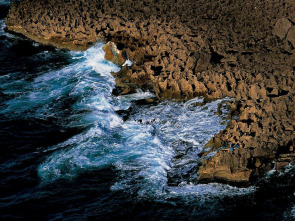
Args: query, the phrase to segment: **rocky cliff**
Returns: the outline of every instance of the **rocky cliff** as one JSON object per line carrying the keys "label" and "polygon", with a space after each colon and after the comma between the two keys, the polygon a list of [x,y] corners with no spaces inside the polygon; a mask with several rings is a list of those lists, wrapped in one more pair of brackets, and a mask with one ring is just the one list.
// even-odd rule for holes
{"label": "rocky cliff", "polygon": [[[38,42],[54,45],[61,48],[84,50],[96,42],[102,40],[115,42],[120,50],[126,51],[128,58],[134,62],[132,68],[125,68],[117,77],[117,83],[123,87],[127,85],[138,86],[144,89],[154,90],[159,99],[170,99],[185,100],[201,95],[208,101],[229,96],[235,99],[231,105],[230,122],[226,129],[215,136],[206,146],[217,153],[212,157],[206,157],[207,153],[203,153],[198,174],[199,182],[209,182],[216,181],[240,184],[249,184],[272,168],[279,168],[294,160],[293,150],[295,143],[295,71],[295,6],[293,0],[266,1],[262,0],[221,0],[208,1],[204,0],[146,0],[142,1],[120,0],[92,0],[25,0],[13,4],[6,19],[7,29],[24,35]],[[218,148],[226,145],[230,142],[240,143],[241,147],[233,152],[226,148]]]}

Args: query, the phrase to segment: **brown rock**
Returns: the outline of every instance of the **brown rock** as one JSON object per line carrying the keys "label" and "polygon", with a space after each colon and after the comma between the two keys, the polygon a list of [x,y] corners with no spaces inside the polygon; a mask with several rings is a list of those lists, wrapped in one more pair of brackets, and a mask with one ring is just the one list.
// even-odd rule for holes
{"label": "brown rock", "polygon": [[245,159],[247,159],[247,153],[236,152],[232,152],[228,149],[223,149],[216,153],[212,159],[207,160],[203,160],[198,173],[198,179],[200,183],[207,182],[211,182],[218,181],[235,184],[246,185],[250,185],[250,180],[251,170],[244,167],[245,163]]}
{"label": "brown rock", "polygon": [[126,62],[127,58],[126,52],[119,50],[118,51],[116,44],[112,42],[109,42],[103,46],[103,50],[105,51],[105,59],[106,59],[119,66],[121,66]]}
{"label": "brown rock", "polygon": [[278,21],[277,21],[273,30],[273,34],[277,36],[282,40],[286,37],[287,34],[289,29],[291,28],[292,24],[289,20],[285,18],[280,18],[282,19],[278,19]]}
{"label": "brown rock", "polygon": [[[234,155],[217,153],[215,157],[202,161],[199,173],[200,180],[205,181],[247,182],[256,176],[262,176],[264,172],[270,169],[275,156],[279,158],[284,147],[288,148],[295,138],[295,87],[294,66],[295,30],[290,21],[295,21],[293,0],[286,0],[287,7],[283,7],[280,1],[255,1],[255,7],[260,10],[253,11],[253,4],[247,4],[242,0],[231,1],[225,0],[222,4],[230,7],[222,7],[219,1],[199,1],[191,0],[170,2],[170,0],[148,1],[149,9],[143,10],[143,1],[120,0],[112,1],[53,0],[39,1],[24,0],[13,4],[6,19],[7,29],[24,35],[38,42],[68,49],[85,50],[97,41],[111,41],[125,49],[130,60],[134,62],[133,66],[114,74],[119,94],[133,93],[137,87],[155,92],[159,100],[170,99],[186,100],[196,96],[205,96],[204,102],[226,97],[231,97],[236,106],[232,120],[225,130],[216,135],[207,145],[212,151],[229,141],[239,142],[242,148]],[[124,60],[115,56],[109,47],[107,55],[109,59],[116,58],[115,64],[121,65]],[[275,36],[279,37],[282,41],[278,41]]]}
{"label": "brown rock", "polygon": [[290,28],[288,32],[287,38],[286,38],[293,46],[294,48],[295,46],[295,26],[294,26]]}

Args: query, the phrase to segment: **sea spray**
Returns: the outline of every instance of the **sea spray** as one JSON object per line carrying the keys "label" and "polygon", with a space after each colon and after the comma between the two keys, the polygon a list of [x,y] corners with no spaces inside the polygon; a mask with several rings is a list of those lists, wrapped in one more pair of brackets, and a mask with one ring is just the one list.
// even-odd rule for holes
{"label": "sea spray", "polygon": [[[5,213],[22,210],[27,214],[49,219],[64,218],[71,220],[82,220],[88,217],[108,217],[112,219],[125,210],[136,216],[142,212],[134,208],[141,208],[148,217],[174,217],[181,217],[189,211],[192,217],[210,217],[224,214],[223,198],[245,199],[255,192],[254,188],[243,189],[221,184],[196,184],[192,182],[195,178],[199,152],[208,139],[225,127],[223,118],[214,114],[220,101],[209,103],[201,107],[194,105],[203,101],[200,97],[183,103],[164,101],[155,106],[151,105],[136,106],[126,122],[115,111],[126,110],[137,100],[154,97],[153,93],[139,90],[134,94],[115,97],[110,94],[116,82],[110,72],[119,70],[113,64],[103,59],[100,43],[84,52],[68,51],[47,48],[24,40],[20,37],[14,37],[5,33],[2,44],[2,63],[2,76],[0,76],[0,90],[5,95],[0,107],[2,140],[1,145],[1,167],[5,177],[0,181],[8,197],[2,199]],[[170,186],[167,177],[172,172],[184,180],[176,186]],[[28,48],[34,48],[34,53],[27,54],[17,49],[23,49],[24,41]]]}
{"label": "sea spray", "polygon": [[[133,100],[154,97],[153,93],[140,91],[135,94],[116,97],[111,96],[111,92],[114,86],[114,79],[110,71],[118,71],[117,67],[104,59],[100,44],[83,52],[72,52],[73,60],[77,60],[74,64],[54,73],[47,73],[35,80],[37,84],[42,83],[56,86],[51,86],[42,93],[49,93],[51,98],[64,95],[77,98],[75,103],[71,106],[73,114],[68,118],[72,121],[67,125],[73,127],[81,126],[88,127],[88,129],[64,142],[50,148],[57,150],[39,166],[38,173],[43,182],[51,182],[62,178],[72,179],[83,172],[113,166],[120,171],[117,181],[111,186],[111,190],[127,190],[142,196],[157,196],[173,192],[182,192],[167,185],[167,174],[171,168],[177,166],[181,168],[179,174],[189,174],[188,168],[197,166],[198,154],[213,135],[225,128],[222,117],[214,114],[221,100],[208,103],[204,106],[194,106],[194,102],[200,102],[201,98],[196,98],[187,102],[181,103],[164,101],[155,106],[141,107],[125,122],[116,114],[116,110],[129,108]],[[184,154],[183,158],[177,161],[173,160],[175,155],[180,153]],[[82,110],[81,114],[75,114]],[[196,173],[190,175],[195,177]],[[183,185],[192,185],[188,183]]]}

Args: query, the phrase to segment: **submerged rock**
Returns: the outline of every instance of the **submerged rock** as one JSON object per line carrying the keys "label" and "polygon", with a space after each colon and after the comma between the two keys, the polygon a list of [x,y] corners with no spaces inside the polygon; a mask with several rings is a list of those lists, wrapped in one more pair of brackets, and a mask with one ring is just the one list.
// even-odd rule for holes
{"label": "submerged rock", "polygon": [[[126,110],[117,110],[116,113],[122,117],[124,121],[130,120],[129,119],[130,115],[133,115],[138,112],[139,109],[144,106],[144,107],[148,107],[157,105],[159,102],[159,100],[155,97],[150,97],[152,98],[147,98],[133,101],[131,102],[131,106]],[[138,121],[142,121],[141,119]]]}
{"label": "submerged rock", "polygon": [[109,60],[110,61],[118,66],[121,66],[126,62],[127,58],[126,52],[124,51],[119,50],[114,42],[109,42],[103,46],[103,50],[105,51],[105,59]]}

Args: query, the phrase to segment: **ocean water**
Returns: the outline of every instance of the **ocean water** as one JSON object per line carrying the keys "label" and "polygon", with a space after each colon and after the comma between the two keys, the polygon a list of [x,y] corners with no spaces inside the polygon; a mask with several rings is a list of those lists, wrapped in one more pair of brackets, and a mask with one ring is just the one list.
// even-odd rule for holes
{"label": "ocean water", "polygon": [[[183,103],[163,101],[157,105],[133,105],[138,100],[154,97],[154,93],[139,91],[134,94],[116,97],[111,94],[116,82],[111,73],[120,70],[117,66],[104,59],[103,43],[99,43],[84,52],[60,50],[47,46],[43,46],[23,38],[5,32],[4,18],[9,6],[9,1],[0,1],[1,14],[0,27],[0,157],[0,220],[12,219],[65,220],[232,220],[240,219],[275,220],[294,220],[294,168],[291,164],[283,173],[271,173],[254,186],[247,188],[239,188],[221,184],[197,184],[196,179],[199,160],[198,154],[203,150],[205,144],[217,133],[225,128],[226,107],[221,116],[215,114],[219,103],[229,99],[218,100],[202,106],[195,106],[194,102],[200,102],[203,98],[197,98]],[[131,106],[133,110],[128,120],[124,121],[117,111],[126,110]]]}

